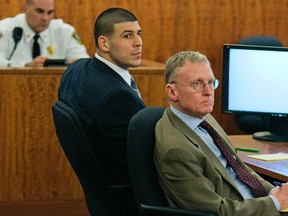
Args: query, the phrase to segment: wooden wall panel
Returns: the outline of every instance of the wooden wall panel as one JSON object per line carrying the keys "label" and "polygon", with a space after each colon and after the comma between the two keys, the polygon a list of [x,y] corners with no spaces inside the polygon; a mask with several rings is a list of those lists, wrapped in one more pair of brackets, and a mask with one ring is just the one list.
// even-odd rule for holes
{"label": "wooden wall panel", "polygon": [[[221,81],[222,75],[222,47],[224,43],[237,43],[241,38],[252,35],[269,35],[277,37],[283,42],[284,46],[288,46],[288,12],[288,0],[265,0],[265,3],[261,0],[176,0],[136,0],[67,0],[65,1],[55,0],[55,18],[61,18],[66,22],[72,24],[78,32],[90,55],[94,55],[95,51],[93,33],[93,27],[95,19],[102,11],[110,7],[123,7],[135,13],[143,30],[143,58],[164,63],[167,59],[171,55],[182,50],[197,50],[207,55],[212,64],[214,72],[217,78]],[[216,92],[216,99],[215,108],[213,114],[227,132],[229,134],[236,134],[243,133],[236,127],[233,115],[221,113],[221,85]],[[10,16],[13,16],[20,12],[25,0],[5,0],[0,6],[1,13],[0,19]]]}
{"label": "wooden wall panel", "polygon": [[[243,37],[256,34],[266,34],[275,36],[282,40],[286,46],[288,42],[287,36],[288,30],[286,27],[288,23],[288,4],[287,0],[265,0],[265,2],[258,0],[178,0],[176,4],[174,0],[92,0],[67,0],[65,1],[55,0],[56,9],[55,14],[55,18],[61,18],[75,27],[88,49],[90,55],[94,55],[93,25],[96,17],[104,10],[110,7],[124,7],[136,14],[143,29],[144,58],[156,61],[163,62],[172,54],[181,50],[188,49],[195,49],[207,54],[212,61],[216,60],[221,63],[221,47],[223,43],[235,43]],[[1,13],[0,19],[10,16],[13,16],[20,12],[25,0],[5,0],[0,6]]]}
{"label": "wooden wall panel", "polygon": [[[110,7],[123,7],[135,13],[143,30],[143,58],[164,63],[171,55],[182,50],[197,50],[207,55],[211,62],[216,77],[221,81],[222,75],[222,47],[224,43],[235,43],[244,37],[252,35],[268,35],[278,37],[286,47],[288,44],[288,0],[188,0],[65,0],[55,0],[56,6],[55,18],[61,18],[66,22],[72,24],[76,29],[91,56],[95,53],[93,33],[93,27],[95,19],[100,12]],[[28,77],[23,75],[2,74],[0,81],[0,121],[0,141],[1,147],[0,162],[5,168],[0,179],[0,201],[38,199],[43,200],[68,198],[83,198],[82,192],[76,179],[72,170],[67,164],[61,167],[55,166],[43,165],[43,161],[51,161],[51,164],[62,164],[65,158],[61,149],[56,145],[57,141],[53,129],[42,129],[39,125],[51,125],[50,106],[57,96],[57,84],[60,79],[59,74],[46,72],[41,75]],[[164,84],[160,74],[153,78],[146,75],[142,77],[135,74],[135,78],[139,85],[147,105],[167,105],[166,97],[162,95],[164,88]],[[220,109],[221,99],[221,85],[216,92],[216,102],[213,114],[229,135],[242,133],[236,126],[232,115],[222,114]],[[21,11],[25,0],[2,0],[0,6],[0,19],[15,15]],[[68,176],[63,179],[59,179],[59,175],[63,173]],[[154,85],[149,89],[145,88],[149,84]],[[32,123],[26,128],[27,122]],[[35,167],[40,171],[35,173]],[[47,93],[45,89],[51,89]],[[6,105],[2,106],[4,100]],[[33,164],[34,159],[37,163]]]}
{"label": "wooden wall panel", "polygon": [[[0,169],[2,173],[0,180],[0,215],[7,215],[5,212],[9,210],[8,206],[15,202],[20,209],[24,208],[22,202],[26,203],[26,207],[28,206],[38,208],[41,210],[42,202],[47,202],[48,208],[70,205],[74,202],[81,206],[85,206],[83,202],[84,198],[83,192],[78,180],[65,156],[57,138],[54,126],[52,114],[52,106],[58,99],[58,87],[65,68],[55,68],[31,69],[27,68],[19,69],[6,68],[0,70],[0,143],[1,148],[0,155]],[[139,85],[142,97],[147,106],[158,106],[167,107],[168,103],[166,97],[164,88],[158,88],[158,86],[164,86],[163,74],[165,65],[145,60],[143,60],[143,66],[131,69],[131,73]],[[58,201],[64,205],[56,203]]]}
{"label": "wooden wall panel", "polygon": [[55,74],[50,70],[49,72],[41,71],[34,73],[28,70],[23,73],[16,73],[12,69],[0,74],[0,84],[1,122],[0,126],[1,148],[0,159],[2,174],[0,181],[1,188],[0,193],[0,201],[20,201],[70,199],[76,199],[83,198],[82,190],[79,186],[79,183],[66,159],[55,135],[52,117],[51,106],[57,99],[57,92],[58,86],[62,73]]}

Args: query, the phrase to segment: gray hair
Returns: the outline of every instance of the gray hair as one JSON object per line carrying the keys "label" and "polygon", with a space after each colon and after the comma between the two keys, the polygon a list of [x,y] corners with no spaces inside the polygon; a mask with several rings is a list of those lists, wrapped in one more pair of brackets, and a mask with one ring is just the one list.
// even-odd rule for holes
{"label": "gray hair", "polygon": [[27,5],[32,5],[34,1],[35,0],[26,0],[25,3]]}
{"label": "gray hair", "polygon": [[178,68],[183,66],[186,62],[190,62],[192,63],[196,62],[205,63],[210,63],[207,57],[199,52],[193,51],[182,51],[180,52],[175,54],[168,59],[166,63],[165,76],[165,84],[171,83],[172,82],[176,80]]}

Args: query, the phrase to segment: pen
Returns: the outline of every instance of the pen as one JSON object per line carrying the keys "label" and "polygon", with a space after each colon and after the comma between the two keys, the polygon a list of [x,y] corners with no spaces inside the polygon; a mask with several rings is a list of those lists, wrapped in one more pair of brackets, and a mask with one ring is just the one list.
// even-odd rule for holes
{"label": "pen", "polygon": [[237,147],[235,148],[236,152],[237,150],[241,151],[254,152],[260,152],[258,149],[250,148]]}
{"label": "pen", "polygon": [[283,184],[279,182],[275,181],[273,182],[275,186],[277,186],[281,187]]}

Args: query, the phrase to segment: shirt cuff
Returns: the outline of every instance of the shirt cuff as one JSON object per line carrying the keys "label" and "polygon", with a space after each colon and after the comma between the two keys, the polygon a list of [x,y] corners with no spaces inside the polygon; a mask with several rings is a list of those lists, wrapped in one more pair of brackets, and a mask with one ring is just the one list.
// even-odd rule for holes
{"label": "shirt cuff", "polygon": [[272,199],[274,203],[276,208],[277,208],[278,211],[280,211],[280,204],[277,199],[276,199],[274,195],[270,195],[268,196],[272,198],[270,199]]}

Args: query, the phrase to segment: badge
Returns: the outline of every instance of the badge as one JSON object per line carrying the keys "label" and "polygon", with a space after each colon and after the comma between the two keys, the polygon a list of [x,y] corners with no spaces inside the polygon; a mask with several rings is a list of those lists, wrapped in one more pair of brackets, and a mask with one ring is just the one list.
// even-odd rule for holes
{"label": "badge", "polygon": [[53,56],[55,53],[55,48],[52,46],[48,46],[47,49],[47,53],[51,56]]}

